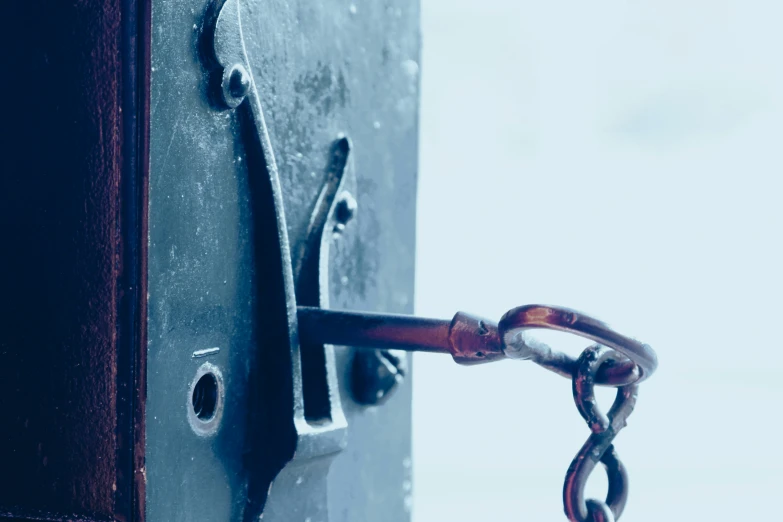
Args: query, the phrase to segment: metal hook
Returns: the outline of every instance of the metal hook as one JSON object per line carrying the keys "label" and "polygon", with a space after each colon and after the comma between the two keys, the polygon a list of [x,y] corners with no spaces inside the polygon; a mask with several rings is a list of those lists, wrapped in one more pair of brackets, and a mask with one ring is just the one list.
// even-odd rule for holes
{"label": "metal hook", "polygon": [[569,379],[573,378],[577,371],[577,360],[570,356],[553,350],[549,346],[530,337],[528,329],[547,329],[563,331],[584,337],[611,348],[624,356],[613,362],[608,362],[599,369],[595,380],[596,384],[616,386],[640,382],[653,374],[657,366],[657,356],[650,346],[618,333],[601,321],[568,308],[542,305],[526,305],[508,311],[498,324],[488,320],[459,311],[452,320],[434,319],[406,315],[330,310],[298,306],[300,337],[323,343],[359,347],[449,353],[458,364],[478,364],[506,358],[530,360]]}
{"label": "metal hook", "polygon": [[[603,322],[568,308],[538,305],[529,305],[513,309],[504,315],[499,324],[460,312],[450,321],[402,315],[339,311],[305,307],[298,307],[300,337],[308,341],[365,348],[396,349],[450,354],[459,364],[474,364],[509,358],[530,360],[548,369],[573,380],[573,392],[577,407],[593,433],[572,462],[567,474],[564,489],[564,503],[566,515],[573,522],[613,522],[622,514],[628,495],[628,476],[612,445],[613,439],[623,427],[635,404],[639,383],[653,374],[657,366],[657,356],[650,346],[616,332]],[[568,332],[600,343],[584,350],[578,360],[554,350],[530,337],[528,330],[538,328]],[[608,473],[609,487],[605,503],[594,499],[584,500],[584,486],[598,462],[603,464]],[[597,384],[620,385],[615,402],[606,415],[598,409],[593,389]]]}
{"label": "metal hook", "polygon": [[602,367],[596,376],[596,384],[616,386],[642,382],[653,374],[658,364],[657,357],[653,349],[648,345],[619,333],[603,322],[577,311],[562,307],[535,305],[527,305],[510,310],[499,321],[499,331],[505,347],[504,352],[510,358],[530,360],[543,367],[568,378],[575,376],[578,364],[576,359],[566,354],[552,350],[549,346],[530,337],[527,330],[539,328],[566,332],[586,338],[612,349],[625,356],[627,360],[617,360]]}

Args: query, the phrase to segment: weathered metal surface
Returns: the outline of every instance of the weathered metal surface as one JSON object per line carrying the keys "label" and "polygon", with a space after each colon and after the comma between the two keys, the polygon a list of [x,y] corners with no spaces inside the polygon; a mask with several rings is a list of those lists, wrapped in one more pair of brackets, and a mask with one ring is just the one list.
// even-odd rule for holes
{"label": "weathered metal surface", "polygon": [[138,167],[137,115],[143,100],[143,86],[138,81],[141,3],[127,0],[33,1],[5,3],[2,65],[12,97],[6,97],[3,111],[4,131],[0,146],[0,222],[4,231],[0,270],[0,295],[4,296],[0,319],[1,404],[0,455],[3,477],[0,489],[0,519],[131,519],[138,476],[134,472],[137,409],[136,364],[139,340],[140,274],[143,243],[140,239],[142,177]]}
{"label": "weathered metal surface", "polygon": [[[329,306],[330,245],[345,226],[336,213],[338,195],[347,185],[350,169],[350,141],[344,137],[337,139],[331,148],[324,185],[315,204],[307,231],[300,245],[298,255],[292,255],[286,223],[286,215],[277,163],[265,119],[262,99],[252,75],[244,37],[243,10],[237,0],[228,0],[220,5],[210,37],[215,67],[212,73],[219,83],[217,95],[229,110],[236,109],[243,121],[242,138],[247,151],[249,177],[257,187],[253,194],[253,207],[266,210],[261,216],[274,215],[274,219],[255,219],[256,245],[267,256],[276,258],[274,285],[259,293],[259,324],[264,324],[265,337],[260,346],[255,373],[251,379],[261,383],[251,393],[250,413],[251,423],[250,440],[265,442],[251,446],[247,460],[250,469],[247,506],[244,519],[288,520],[304,517],[328,517],[328,474],[333,457],[345,448],[347,427],[339,396],[333,346],[315,343],[302,343],[298,336],[296,306],[298,301],[319,306]],[[272,488],[285,491],[295,485],[297,502],[268,502]]]}
{"label": "weathered metal surface", "polygon": [[[292,388],[292,376],[273,371],[291,335],[280,327],[290,321],[285,315],[279,235],[273,225],[277,218],[261,173],[270,163],[247,140],[255,124],[245,110],[229,111],[214,97],[213,65],[204,51],[209,29],[220,6],[203,1],[153,1],[150,164],[149,323],[147,410],[147,520],[238,520],[256,516],[264,503],[265,518],[326,520],[341,521],[405,521],[410,508],[410,387],[406,383],[384,407],[369,409],[352,401],[350,351],[338,350],[335,359],[340,400],[348,422],[348,445],[329,468],[325,504],[311,512],[301,487],[308,483],[309,473],[324,473],[314,467],[280,475],[265,500],[269,453],[263,448],[278,448],[283,465],[293,419],[278,428],[263,421],[283,418],[288,400],[269,392]],[[271,147],[276,157],[291,253],[300,251],[307,239],[313,211],[328,176],[335,137],[350,136],[356,180],[351,191],[360,209],[330,250],[329,297],[333,306],[404,312],[412,305],[418,85],[418,4],[408,1],[356,5],[341,1],[302,2],[256,1],[240,2],[249,67],[262,101]],[[219,430],[208,438],[193,431],[188,421],[189,391],[196,371],[206,360],[220,368],[226,393]],[[228,94],[240,98],[244,90],[240,76]],[[215,347],[220,351],[194,359],[192,353]]]}

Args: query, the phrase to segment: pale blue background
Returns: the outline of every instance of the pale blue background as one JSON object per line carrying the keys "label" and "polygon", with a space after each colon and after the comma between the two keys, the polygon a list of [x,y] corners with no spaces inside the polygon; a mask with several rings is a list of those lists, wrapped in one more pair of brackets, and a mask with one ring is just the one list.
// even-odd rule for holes
{"label": "pale blue background", "polygon": [[[771,1],[606,1],[422,0],[423,22],[421,153],[416,311],[421,315],[450,317],[458,308],[496,318],[515,305],[539,302],[565,305],[593,313],[656,347],[660,356],[660,371],[641,388],[637,409],[616,445],[630,471],[632,491],[624,519],[631,522],[781,520],[778,497],[783,483],[781,321],[781,199],[783,160],[783,4]],[[478,368],[459,368],[444,357],[417,354],[414,381],[414,521],[560,521],[562,476],[589,432],[573,405],[569,382],[529,364],[509,362]],[[606,480],[601,472],[591,485],[592,494],[604,496]],[[548,336],[577,354],[584,343]]]}

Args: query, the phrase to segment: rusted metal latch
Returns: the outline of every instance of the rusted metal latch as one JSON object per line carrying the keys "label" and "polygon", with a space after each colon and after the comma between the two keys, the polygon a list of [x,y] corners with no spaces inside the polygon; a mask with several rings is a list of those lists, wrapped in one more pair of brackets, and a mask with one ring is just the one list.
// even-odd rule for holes
{"label": "rusted metal latch", "polygon": [[[528,305],[509,310],[498,323],[460,312],[450,320],[429,319],[414,316],[338,311],[307,307],[298,307],[300,337],[310,342],[382,349],[396,349],[450,354],[458,364],[471,365],[507,359],[530,360],[547,369],[573,380],[573,394],[578,409],[593,433],[573,461],[567,473],[564,490],[565,512],[570,521],[615,521],[622,514],[627,497],[628,485],[627,474],[612,445],[612,440],[623,427],[628,416],[634,408],[639,383],[653,374],[657,366],[657,356],[650,346],[618,333],[602,322],[578,312],[563,307]],[[530,336],[531,329],[552,329],[577,335],[598,343],[585,349],[578,360],[557,351]],[[605,501],[584,498],[584,490],[588,478],[598,462],[604,464],[609,477],[609,490]],[[593,391],[596,384],[618,387],[617,398],[606,415],[598,409]]]}
{"label": "rusted metal latch", "polygon": [[[404,374],[404,358],[393,350],[449,353],[459,364],[477,364],[509,358],[532,361],[572,380],[575,402],[592,433],[568,469],[564,490],[565,513],[570,521],[610,521],[621,517],[627,496],[627,475],[611,444],[634,407],[639,383],[651,376],[658,365],[655,353],[649,346],[618,333],[600,321],[570,309],[532,304],[511,310],[497,323],[459,312],[450,321],[411,316],[329,310],[328,301],[329,245],[343,230],[357,208],[355,199],[344,189],[350,177],[350,141],[344,135],[334,142],[326,182],[313,211],[307,238],[299,252],[291,255],[276,163],[264,119],[260,96],[253,77],[243,38],[239,0],[226,0],[215,14],[212,39],[219,98],[224,109],[243,111],[244,119],[252,123],[248,146],[258,151],[263,167],[251,174],[265,178],[267,203],[274,209],[274,226],[281,271],[281,320],[285,322],[283,357],[292,375],[288,380],[293,404],[290,412],[294,440],[281,442],[267,453],[260,486],[255,488],[263,492],[255,507],[258,515],[263,510],[264,520],[290,520],[291,506],[277,506],[265,500],[271,483],[295,483],[305,494],[301,497],[315,509],[326,505],[326,476],[332,456],[345,447],[347,425],[338,394],[333,345],[357,347],[354,393],[358,402],[379,404]],[[597,343],[584,350],[578,360],[555,350],[529,336],[532,329],[553,329],[581,336]],[[605,501],[584,498],[585,483],[599,461],[604,465],[609,476],[609,490]],[[598,409],[592,389],[598,384],[618,387],[617,398],[607,415]],[[364,366],[388,382],[370,385],[362,379]]]}

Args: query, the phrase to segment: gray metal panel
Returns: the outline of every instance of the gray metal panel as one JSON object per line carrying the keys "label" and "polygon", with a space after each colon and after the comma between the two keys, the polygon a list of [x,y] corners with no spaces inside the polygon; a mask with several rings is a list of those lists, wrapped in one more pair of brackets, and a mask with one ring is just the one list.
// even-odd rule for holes
{"label": "gray metal panel", "polygon": [[[240,520],[245,506],[247,481],[246,451],[264,440],[248,440],[247,408],[257,349],[265,335],[256,329],[256,281],[280,275],[254,273],[265,252],[254,249],[254,214],[237,112],[218,110],[207,96],[208,78],[198,46],[207,5],[204,1],[152,1],[152,47],[149,224],[149,296],[146,479],[148,521]],[[245,39],[279,168],[292,251],[297,251],[324,180],[330,145],[341,132],[352,139],[359,212],[341,239],[332,246],[331,307],[406,312],[412,309],[419,66],[418,3],[402,0],[356,4],[336,0],[318,1],[244,1]],[[350,350],[336,348],[343,408],[348,418],[349,445],[333,462],[329,477],[329,511],[333,521],[401,521],[410,515],[410,379],[384,406],[367,408],[354,403],[350,393]],[[206,360],[221,368],[227,393],[224,413],[218,433],[212,438],[197,436],[188,424],[189,388],[197,369]],[[274,486],[268,502],[278,510],[297,504],[296,484]],[[193,360],[192,351],[220,346],[219,354]],[[323,513],[313,513],[310,521],[327,520]]]}

